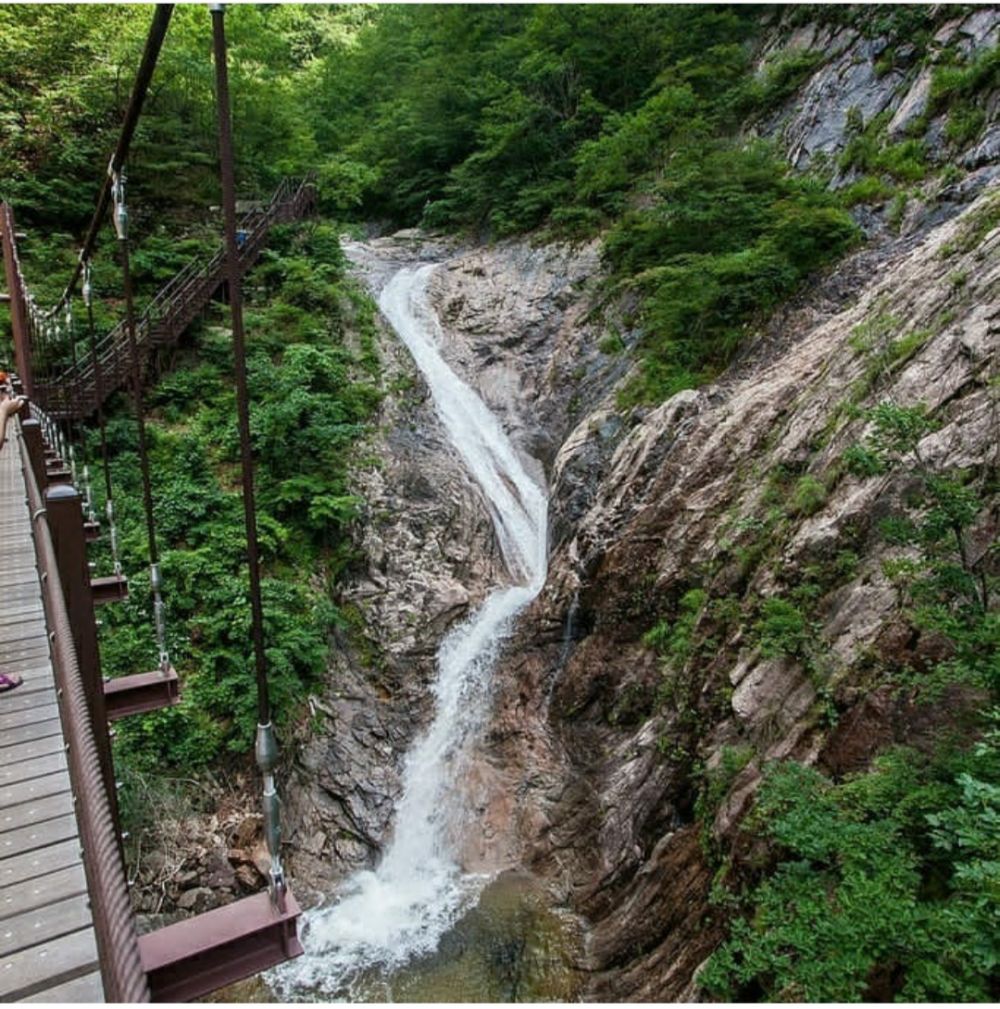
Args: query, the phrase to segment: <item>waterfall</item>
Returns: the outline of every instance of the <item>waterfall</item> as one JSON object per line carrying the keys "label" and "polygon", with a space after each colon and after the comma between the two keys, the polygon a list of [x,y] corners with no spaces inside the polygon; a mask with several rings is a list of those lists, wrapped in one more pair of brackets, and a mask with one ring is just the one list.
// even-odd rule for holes
{"label": "waterfall", "polygon": [[501,425],[474,390],[454,373],[436,349],[441,330],[426,293],[434,264],[399,270],[387,283],[379,299],[380,308],[410,352],[431,390],[435,406],[449,439],[485,496],[512,584],[496,588],[473,616],[449,633],[439,648],[434,692],[435,712],[429,728],[417,739],[406,757],[392,840],[376,870],[356,873],[344,883],[336,903],[308,915],[304,941],[306,955],[274,971],[271,981],[285,999],[307,991],[350,996],[353,983],[374,971],[384,975],[413,957],[434,951],[442,934],[473,904],[489,877],[464,874],[454,857],[455,843],[468,819],[461,790],[463,759],[488,713],[490,669],[515,617],[541,590],[547,572],[547,497],[527,474]]}

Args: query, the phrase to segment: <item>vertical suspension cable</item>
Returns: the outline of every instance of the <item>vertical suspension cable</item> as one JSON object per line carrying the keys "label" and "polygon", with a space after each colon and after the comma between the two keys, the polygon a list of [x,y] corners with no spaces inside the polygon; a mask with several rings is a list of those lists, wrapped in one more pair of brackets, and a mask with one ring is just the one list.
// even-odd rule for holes
{"label": "vertical suspension cable", "polygon": [[[79,425],[74,421],[78,413],[78,391],[74,382],[69,387],[64,394],[65,426],[66,442],[72,482],[75,486],[79,486],[75,448],[74,444],[79,438]],[[72,299],[68,298],[64,306],[64,323],[66,336],[69,342],[71,365],[75,376],[77,368],[76,335],[72,309]],[[89,511],[89,501],[84,504]]]}
{"label": "vertical suspension cable", "polygon": [[72,439],[70,443],[70,459],[74,485],[78,484],[74,442],[79,446],[82,466],[82,487],[84,495],[84,509],[87,521],[92,523],[95,519],[86,440],[83,419],[85,408],[82,391],[79,385],[77,343],[78,329],[72,307],[72,299],[66,301],[65,316],[71,343],[71,357],[74,380],[71,387],[70,404],[71,414],[69,422]]}
{"label": "vertical suspension cable", "polygon": [[49,354],[48,343],[48,323],[39,319],[36,324],[36,345],[40,350],[38,365],[39,375],[47,381],[48,377]]}
{"label": "vertical suspension cable", "polygon": [[71,277],[61,297],[48,312],[53,314],[70,297],[83,271],[83,263],[90,260],[107,209],[112,196],[110,183],[124,165],[171,18],[174,4],[157,4],[132,89],[118,141],[97,199],[96,207]]}
{"label": "vertical suspension cable", "polygon": [[153,507],[139,355],[137,340],[131,272],[124,170],[113,174],[112,191],[114,222],[121,258],[126,315],[126,330],[129,344],[134,407],[136,419],[140,463],[154,611],[154,620],[161,672],[165,674],[170,666],[166,643],[165,610],[161,592],[162,584],[158,555]]}
{"label": "vertical suspension cable", "polygon": [[106,423],[103,407],[103,377],[98,353],[95,333],[93,308],[92,267],[91,260],[84,260],[82,293],[87,312],[88,339],[91,362],[94,374],[95,392],[100,439],[100,445],[106,497],[105,506],[114,571],[115,575],[120,576],[122,572],[118,549],[118,540],[114,509],[109,457],[107,444]]}
{"label": "vertical suspension cable", "polygon": [[285,887],[280,852],[280,806],[274,779],[278,753],[271,717],[263,636],[263,618],[254,494],[253,463],[250,436],[248,391],[235,201],[235,181],[223,3],[213,3],[209,5],[212,16],[220,163],[226,249],[226,268],[232,324],[243,491],[243,499],[249,573],[253,644],[257,689],[258,725],[255,756],[263,777],[262,807],[265,833],[271,861],[271,897],[279,907],[283,907]]}

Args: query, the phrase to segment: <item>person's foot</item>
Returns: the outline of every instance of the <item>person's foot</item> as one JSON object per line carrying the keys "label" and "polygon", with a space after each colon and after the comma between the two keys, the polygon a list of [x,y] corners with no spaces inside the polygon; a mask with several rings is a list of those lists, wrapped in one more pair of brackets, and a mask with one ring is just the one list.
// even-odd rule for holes
{"label": "person's foot", "polygon": [[20,676],[0,673],[0,693],[7,692],[14,689],[22,684],[23,680]]}

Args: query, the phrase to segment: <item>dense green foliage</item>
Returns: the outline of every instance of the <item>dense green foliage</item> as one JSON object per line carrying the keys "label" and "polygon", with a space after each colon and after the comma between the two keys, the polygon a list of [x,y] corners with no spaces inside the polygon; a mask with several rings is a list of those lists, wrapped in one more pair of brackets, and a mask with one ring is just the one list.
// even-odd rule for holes
{"label": "dense green foliage", "polygon": [[[995,728],[973,752],[951,753],[931,762],[913,750],[895,750],[878,760],[873,770],[835,784],[816,771],[791,762],[771,766],[754,812],[754,825],[774,846],[779,864],[749,895],[754,916],[736,919],[729,942],[711,960],[700,981],[713,996],[727,1000],[832,1001],[882,1000],[889,991],[906,1001],[990,1001],[1000,962],[1000,735]],[[1000,709],[993,709],[994,725],[1000,718]]]}
{"label": "dense green foliage", "polygon": [[[822,57],[815,53],[780,55],[755,77],[750,54],[762,20],[756,8],[582,5],[548,6],[414,7],[374,8],[237,7],[228,16],[243,189],[267,189],[282,172],[318,168],[325,209],[340,215],[506,235],[547,224],[561,234],[586,235],[610,226],[606,252],[616,281],[642,291],[642,375],[625,398],[653,401],[715,374],[758,321],[809,274],[852,244],[856,230],[821,184],[790,175],[778,153],[736,139],[742,121],[781,102]],[[0,141],[5,193],[39,222],[72,228],[83,222],[93,189],[93,167],[110,146],[126,97],[122,83],[138,56],[148,11],[118,8],[113,39],[84,9],[57,16],[43,7],[31,15],[0,9],[12,52],[30,44],[34,57],[0,89],[0,111],[22,124]],[[200,221],[216,192],[207,20],[202,10],[181,7],[176,11],[130,168],[140,231],[151,236],[163,230],[158,214],[169,208],[169,228]]]}
{"label": "dense green foliage", "polygon": [[[102,166],[106,165],[118,133],[150,21],[151,7],[141,5],[63,6],[0,6],[0,193],[32,220],[59,230],[77,229],[90,216]],[[231,7],[227,23],[240,181],[245,192],[266,192],[284,174],[314,166],[318,157],[303,98],[314,88],[320,50],[334,42],[360,15],[357,11],[280,5]],[[140,219],[149,222],[157,213],[191,213],[218,199],[210,21],[204,7],[177,5],[135,140],[130,173]]]}
{"label": "dense green foliage", "polygon": [[751,45],[761,23],[759,11],[745,8],[565,6],[463,9],[390,9],[364,29],[328,73],[329,124],[342,124],[337,137],[343,156],[330,170],[343,189],[329,194],[344,209],[352,204],[401,223],[470,228],[496,236],[547,224],[558,233],[583,236],[610,225],[605,248],[616,282],[642,291],[642,374],[624,400],[655,400],[707,379],[726,363],[752,327],[808,274],[844,251],[856,239],[856,228],[820,182],[791,175],[776,151],[736,140],[735,132],[748,115],[776,106],[822,58],[815,52],[778,57],[758,77],[751,74]]}
{"label": "dense green foliage", "polygon": [[402,223],[465,224],[502,233],[533,227],[571,196],[577,147],[597,135],[606,118],[634,108],[665,66],[698,52],[713,35],[712,24],[750,23],[750,17],[708,14],[699,19],[670,8],[643,6],[496,6],[476,7],[388,7],[327,63],[323,90],[324,148],[340,153],[337,169],[349,180],[365,180],[360,189],[349,184],[342,197],[360,199],[364,211]]}
{"label": "dense green foliage", "polygon": [[[488,240],[534,230],[573,241],[600,237],[609,276],[604,300],[624,309],[626,336],[601,345],[637,355],[640,366],[621,404],[652,403],[718,375],[779,305],[860,238],[848,208],[889,203],[888,223],[901,221],[912,189],[933,173],[921,119],[904,138],[887,137],[888,112],[867,121],[848,109],[849,136],[841,156],[802,175],[747,127],[775,112],[827,57],[822,51],[777,52],[755,71],[755,46],[773,11],[757,6],[584,5],[378,6],[235,5],[227,13],[240,191],[262,197],[283,174],[317,169],[325,223],[279,229],[246,286],[268,666],[279,725],[297,719],[327,664],[337,578],[352,561],[349,528],[361,508],[347,477],[379,396],[373,305],[347,278],[333,220],[460,230]],[[730,937],[700,977],[713,997],[818,1000],[996,998],[1000,949],[1000,716],[994,707],[966,737],[946,740],[934,751],[890,749],[867,771],[837,781],[790,761],[768,766],[750,827],[764,852],[750,873],[715,888],[719,906],[734,916]],[[731,566],[724,595],[691,580],[643,638],[663,673],[651,698],[624,691],[609,721],[631,726],[657,705],[677,714],[662,756],[688,768],[707,857],[715,858],[710,823],[732,784],[757,755],[749,745],[726,746],[711,771],[696,763],[697,734],[730,705],[731,683],[693,683],[685,668],[712,661],[734,636],[765,659],[800,665],[816,689],[816,722],[833,724],[830,660],[818,638],[823,597],[854,576],[860,560],[851,542],[763,595],[751,578],[799,521],[820,511],[838,478],[896,479],[906,490],[878,526],[902,616],[914,631],[939,635],[950,656],[927,670],[873,663],[871,683],[936,699],[947,687],[1000,697],[999,587],[968,548],[978,517],[996,504],[994,471],[933,473],[918,448],[934,425],[924,408],[884,402],[863,414],[869,430],[826,474],[782,465],[765,474],[761,514],[736,520],[712,563]],[[250,750],[255,718],[230,336],[218,309],[192,331],[149,394],[154,503],[162,551],[170,654],[185,683],[181,706],[120,724],[116,753],[126,771],[205,767]],[[0,6],[0,195],[16,205],[26,274],[43,304],[59,293],[119,126],[149,20],[149,7]],[[140,305],[190,257],[214,249],[219,228],[209,19],[203,7],[177,7],[129,165],[135,275]],[[156,662],[134,425],[120,396],[107,429],[130,601],[103,612],[102,657],[108,675],[153,668]],[[946,139],[955,150],[981,136],[1000,65],[997,48],[970,59],[946,51],[933,68],[928,115],[947,114]],[[809,5],[789,14],[790,21],[832,20],[887,42],[874,71],[897,70],[897,49],[925,46],[946,12],[922,6],[860,8]],[[897,334],[899,319],[880,311],[850,337],[866,364],[843,409],[856,415],[885,376],[930,338],[926,330]],[[94,267],[99,330],[120,316],[120,275],[106,236]],[[1000,218],[996,200],[958,230],[950,251],[969,251]],[[98,491],[96,431],[88,431],[87,454]],[[828,187],[834,169],[854,180],[837,194]]]}
{"label": "dense green foliage", "polygon": [[[777,52],[756,72],[753,47],[776,12],[756,6],[584,5],[379,6],[236,6],[228,15],[242,187],[263,192],[284,172],[318,169],[325,211],[336,215],[502,236],[543,226],[562,236],[588,237],[602,231],[614,287],[639,293],[631,351],[641,359],[640,373],[623,395],[623,403],[653,402],[716,375],[771,311],[810,275],[850,247],[859,234],[842,207],[896,199],[889,216],[902,217],[907,187],[930,171],[921,139],[885,140],[886,115],[857,123],[839,165],[863,174],[841,196],[826,191],[827,179],[792,174],[778,152],[745,140],[744,125],[775,110],[826,57],[819,51]],[[13,127],[0,137],[0,174],[5,192],[33,218],[66,230],[82,223],[94,186],[92,168],[109,148],[127,96],[124,83],[138,56],[149,12],[142,7],[116,7],[112,33],[85,8],[25,10],[0,6],[7,70],[0,80],[0,118]],[[139,228],[151,235],[177,226],[199,222],[216,195],[209,25],[202,9],[177,9],[131,162]],[[993,51],[966,63],[955,53],[935,69],[931,102],[949,110],[949,136],[970,139],[983,124],[980,96],[996,74]],[[843,23],[889,40],[886,67],[904,41],[925,45],[943,15],[929,8],[885,8],[804,8],[788,16]]]}
{"label": "dense green foliage", "polygon": [[[258,522],[264,566],[265,635],[271,695],[281,726],[297,715],[306,690],[325,671],[329,630],[338,616],[330,600],[334,580],[351,558],[347,528],[360,502],[348,492],[347,467],[379,395],[371,377],[376,365],[364,329],[373,307],[346,277],[336,235],[328,225],[312,223],[276,231],[261,265],[251,275],[247,313],[253,444],[258,465]],[[161,550],[171,658],[185,680],[181,706],[124,722],[118,732],[118,753],[128,766],[146,770],[167,764],[197,769],[226,751],[248,753],[256,726],[242,506],[237,488],[239,460],[229,332],[218,325],[199,325],[177,368],[156,386],[150,398],[154,510]],[[101,644],[105,673],[112,675],[156,667],[140,480],[133,423],[125,411],[109,423],[113,483],[124,567],[131,574],[129,602],[106,611]],[[88,448],[95,471],[99,439],[91,432]]]}
{"label": "dense green foliage", "polygon": [[761,315],[784,300],[810,272],[850,246],[857,234],[852,221],[818,181],[789,174],[776,155],[762,145],[736,146],[720,141],[689,141],[665,166],[654,189],[658,200],[652,209],[628,212],[609,232],[605,253],[618,273],[629,277],[646,294],[642,343],[644,353],[642,382],[630,392],[639,398],[656,399],[706,380],[728,361]]}

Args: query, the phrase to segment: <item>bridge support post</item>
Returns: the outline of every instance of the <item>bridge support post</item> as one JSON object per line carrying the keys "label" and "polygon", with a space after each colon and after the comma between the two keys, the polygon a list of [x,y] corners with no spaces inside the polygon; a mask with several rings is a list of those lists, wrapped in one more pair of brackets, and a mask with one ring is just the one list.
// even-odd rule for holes
{"label": "bridge support post", "polygon": [[9,204],[3,203],[0,207],[0,243],[3,255],[6,281],[10,302],[10,312],[12,327],[16,368],[26,394],[31,396],[33,391],[33,379],[31,347],[25,303],[16,250],[13,212]]}
{"label": "bridge support post", "polygon": [[97,631],[87,560],[81,495],[72,485],[56,484],[47,488],[43,497],[75,648],[106,789],[116,828],[120,837],[120,819],[97,637]]}
{"label": "bridge support post", "polygon": [[287,890],[284,909],[277,908],[265,891],[148,933],[138,939],[143,966],[147,973],[152,1003],[194,1001],[221,987],[268,969],[303,953],[297,934],[297,921],[301,912],[292,893]]}
{"label": "bridge support post", "polygon": [[29,418],[21,421],[20,426],[34,476],[39,489],[43,495],[48,485],[48,479],[41,425],[37,419]]}

